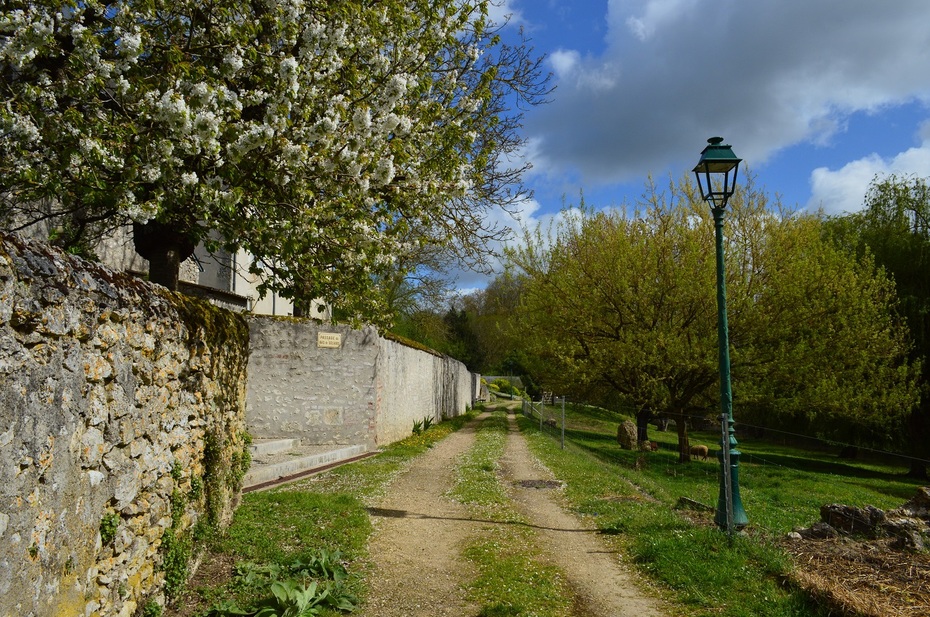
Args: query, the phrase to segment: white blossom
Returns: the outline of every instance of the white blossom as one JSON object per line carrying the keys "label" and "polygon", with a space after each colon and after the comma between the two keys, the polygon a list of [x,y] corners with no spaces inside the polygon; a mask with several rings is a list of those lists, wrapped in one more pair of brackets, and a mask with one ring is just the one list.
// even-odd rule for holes
{"label": "white blossom", "polygon": [[382,157],[379,161],[372,179],[378,184],[383,185],[390,183],[393,179],[395,174],[395,170],[392,156]]}
{"label": "white blossom", "polygon": [[371,110],[366,107],[358,108],[353,115],[353,127],[356,131],[365,132],[370,128],[372,123]]}
{"label": "white blossom", "polygon": [[160,178],[162,174],[161,169],[157,166],[151,164],[144,166],[141,175],[142,180],[148,183],[152,183],[156,181]]}
{"label": "white blossom", "polygon": [[226,75],[231,77],[236,75],[243,67],[243,61],[241,57],[240,52],[237,47],[237,49],[231,51],[226,54],[223,59],[223,64]]}

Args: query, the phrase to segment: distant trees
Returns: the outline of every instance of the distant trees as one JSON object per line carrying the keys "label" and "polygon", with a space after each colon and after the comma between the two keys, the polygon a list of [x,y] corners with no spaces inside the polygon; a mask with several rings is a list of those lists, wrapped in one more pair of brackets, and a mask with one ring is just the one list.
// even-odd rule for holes
{"label": "distant trees", "polygon": [[894,281],[898,298],[897,311],[907,322],[912,343],[911,356],[920,370],[920,402],[908,416],[906,437],[912,456],[910,475],[927,480],[927,462],[930,458],[930,186],[925,178],[892,176],[874,179],[866,196],[864,210],[830,219],[826,226],[827,235],[840,246],[850,250],[863,259],[873,259]]}
{"label": "distant trees", "polygon": [[7,230],[46,220],[58,244],[74,250],[104,228],[134,222],[136,247],[151,263],[151,279],[175,286],[178,266],[198,242],[248,250],[268,276],[263,286],[299,302],[322,298],[347,317],[389,322],[388,302],[377,283],[396,273],[396,263],[426,245],[438,246],[463,261],[479,262],[489,240],[501,232],[486,222],[488,210],[507,207],[526,195],[520,180],[526,165],[508,157],[522,146],[520,105],[535,105],[547,94],[546,79],[528,45],[503,45],[487,20],[488,1],[425,0],[370,2],[196,0],[63,3],[41,0],[6,5],[0,25],[0,221]]}
{"label": "distant trees", "polygon": [[[650,185],[646,198],[631,212],[582,210],[569,216],[548,235],[539,230],[529,235],[525,246],[511,253],[512,262],[525,277],[516,323],[531,351],[551,367],[547,382],[568,392],[597,391],[677,420],[681,460],[689,460],[687,418],[716,410],[718,381],[713,220],[688,180],[661,191]],[[766,197],[750,184],[729,203],[726,228],[727,282],[735,417],[759,419],[766,426],[778,421],[835,438],[889,440],[916,399],[913,369],[908,362],[906,329],[895,317],[893,285],[867,259],[856,260],[823,238],[820,218],[771,211]]]}
{"label": "distant trees", "polygon": [[[472,370],[487,374],[516,375],[528,380],[531,362],[521,350],[520,337],[512,336],[507,325],[520,298],[520,281],[506,270],[494,278],[485,289],[478,290],[463,296],[446,296],[442,302],[413,303],[399,311],[393,331],[462,361]],[[421,301],[426,297],[418,294],[417,299]]]}

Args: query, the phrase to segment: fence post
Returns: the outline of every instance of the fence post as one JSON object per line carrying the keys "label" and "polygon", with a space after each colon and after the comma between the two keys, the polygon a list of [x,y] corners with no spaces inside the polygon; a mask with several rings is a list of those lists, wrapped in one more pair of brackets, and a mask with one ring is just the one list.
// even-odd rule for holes
{"label": "fence post", "polygon": [[562,408],[561,429],[561,449],[565,449],[565,398],[563,395],[562,400]]}

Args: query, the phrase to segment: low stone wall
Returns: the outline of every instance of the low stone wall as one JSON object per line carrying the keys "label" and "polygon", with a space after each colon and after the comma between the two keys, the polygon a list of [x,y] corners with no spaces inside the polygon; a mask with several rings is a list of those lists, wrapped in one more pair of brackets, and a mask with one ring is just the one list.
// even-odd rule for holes
{"label": "low stone wall", "polygon": [[193,529],[208,524],[223,526],[230,517],[248,461],[244,416],[248,329],[242,317],[12,236],[0,236],[0,616],[130,616],[148,601],[159,601],[185,578]]}
{"label": "low stone wall", "polygon": [[321,325],[313,321],[255,316],[250,319],[252,350],[249,365],[247,420],[250,432],[256,438],[299,438],[304,445],[364,445],[371,450],[411,435],[413,423],[427,417],[436,421],[461,414],[475,401],[480,380],[461,363],[448,357],[380,336],[374,327],[356,330],[340,326]]}

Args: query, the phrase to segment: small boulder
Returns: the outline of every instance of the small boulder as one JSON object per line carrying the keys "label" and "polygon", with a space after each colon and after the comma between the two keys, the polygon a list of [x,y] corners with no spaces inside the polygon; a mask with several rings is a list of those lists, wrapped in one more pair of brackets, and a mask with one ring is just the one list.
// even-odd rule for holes
{"label": "small boulder", "polygon": [[873,506],[868,506],[861,508],[837,504],[828,504],[821,506],[821,520],[840,532],[845,534],[864,535],[874,539],[886,517],[884,511]]}
{"label": "small boulder", "polygon": [[902,516],[922,519],[930,522],[930,486],[925,487],[919,487],[915,496],[901,506],[888,512],[888,515]]}
{"label": "small boulder", "polygon": [[625,420],[618,426],[617,441],[621,447],[626,450],[633,450],[638,449],[637,430],[636,426],[631,420]]}
{"label": "small boulder", "polygon": [[813,539],[828,539],[837,537],[840,534],[831,526],[824,522],[818,522],[813,524],[810,528],[802,529],[797,530],[797,533],[803,538],[808,540]]}
{"label": "small boulder", "polygon": [[923,536],[930,531],[927,524],[923,520],[916,518],[898,517],[887,519],[883,526],[884,531],[894,538],[892,545],[897,548],[904,548],[919,551],[924,549],[925,544]]}

